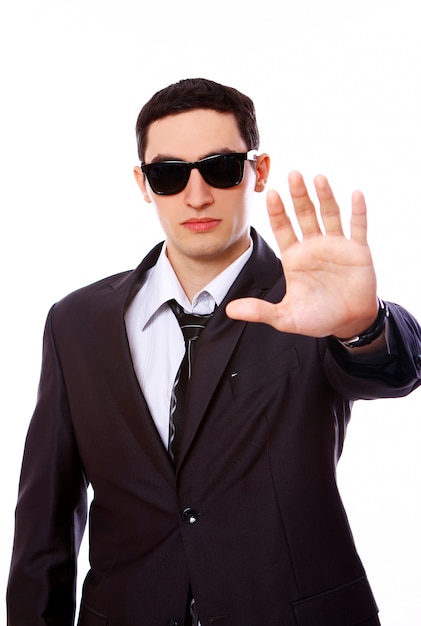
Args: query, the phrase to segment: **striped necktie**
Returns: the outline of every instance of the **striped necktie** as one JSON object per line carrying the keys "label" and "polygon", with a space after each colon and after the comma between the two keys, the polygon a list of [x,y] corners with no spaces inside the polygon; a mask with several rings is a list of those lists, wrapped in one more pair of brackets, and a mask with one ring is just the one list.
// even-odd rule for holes
{"label": "striped necktie", "polygon": [[193,357],[193,352],[195,343],[207,322],[213,314],[201,315],[186,313],[182,307],[174,300],[167,302],[178,321],[183,334],[185,345],[185,353],[175,378],[172,390],[170,402],[169,439],[168,450],[171,458],[175,464],[179,448],[180,441],[185,415],[185,402],[188,382],[191,376]]}

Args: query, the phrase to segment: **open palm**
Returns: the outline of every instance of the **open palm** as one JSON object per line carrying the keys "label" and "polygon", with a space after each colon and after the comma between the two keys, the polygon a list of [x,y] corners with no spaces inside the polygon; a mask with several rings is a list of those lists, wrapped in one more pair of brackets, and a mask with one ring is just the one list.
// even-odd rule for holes
{"label": "open palm", "polygon": [[302,234],[301,242],[297,237],[280,196],[274,191],[268,192],[267,203],[271,226],[279,246],[287,287],[286,294],[282,301],[276,304],[253,298],[246,298],[230,302],[227,308],[227,314],[234,319],[267,323],[281,331],[319,337],[333,335],[343,338],[348,338],[360,333],[372,324],[377,314],[376,279],[371,255],[367,242],[367,222],[365,201],[361,192],[354,192],[352,198],[351,235],[349,239],[344,236],[339,208],[326,178],[318,175],[314,181],[320,205],[322,228],[300,172],[292,172],[289,176],[289,186],[295,212]]}

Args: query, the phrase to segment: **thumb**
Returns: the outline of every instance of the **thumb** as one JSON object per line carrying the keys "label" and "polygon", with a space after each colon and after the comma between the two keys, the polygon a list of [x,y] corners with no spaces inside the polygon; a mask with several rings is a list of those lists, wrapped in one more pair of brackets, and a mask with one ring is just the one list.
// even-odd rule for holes
{"label": "thumb", "polygon": [[255,322],[266,323],[275,326],[278,318],[277,309],[275,304],[256,298],[241,298],[230,302],[226,307],[226,312],[227,316],[233,319],[241,320],[251,322]]}

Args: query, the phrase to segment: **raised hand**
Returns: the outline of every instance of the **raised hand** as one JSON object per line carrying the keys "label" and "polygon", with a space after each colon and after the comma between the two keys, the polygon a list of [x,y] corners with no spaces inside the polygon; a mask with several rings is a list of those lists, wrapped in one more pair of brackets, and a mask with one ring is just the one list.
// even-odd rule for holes
{"label": "raised hand", "polygon": [[349,240],[343,233],[340,211],[327,179],[323,176],[316,176],[314,182],[320,205],[321,228],[315,207],[309,196],[302,175],[298,172],[292,172],[288,179],[293,205],[302,234],[302,240],[298,240],[279,194],[273,190],[267,193],[267,207],[271,225],[279,246],[287,287],[286,294],[282,301],[275,304],[254,298],[246,298],[233,301],[226,308],[227,315],[234,319],[267,323],[281,331],[317,337],[332,335],[342,338],[350,338],[369,328],[377,316],[376,278],[371,255],[367,241],[367,222],[365,201],[361,192],[355,191],[352,196],[352,211]]}

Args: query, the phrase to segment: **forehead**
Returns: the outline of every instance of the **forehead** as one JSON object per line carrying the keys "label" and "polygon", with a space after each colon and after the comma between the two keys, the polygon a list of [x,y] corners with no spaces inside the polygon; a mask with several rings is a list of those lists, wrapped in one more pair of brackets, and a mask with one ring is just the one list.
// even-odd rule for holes
{"label": "forehead", "polygon": [[247,150],[247,145],[241,135],[234,115],[206,109],[196,109],[164,117],[152,123],[148,129],[145,156],[145,161],[148,162],[160,155],[167,157],[175,157],[185,160],[195,160],[207,155],[226,149],[241,152]]}

